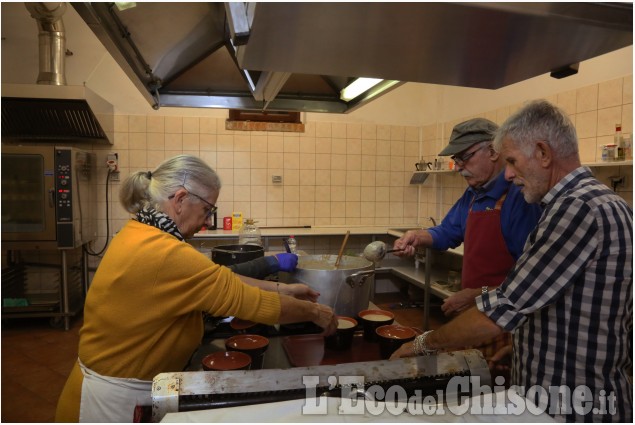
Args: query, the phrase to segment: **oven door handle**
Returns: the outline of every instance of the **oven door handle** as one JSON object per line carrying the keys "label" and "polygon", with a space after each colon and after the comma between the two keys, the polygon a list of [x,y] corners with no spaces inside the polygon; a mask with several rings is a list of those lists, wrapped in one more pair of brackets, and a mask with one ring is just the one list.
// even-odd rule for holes
{"label": "oven door handle", "polygon": [[54,188],[50,188],[48,192],[49,192],[49,207],[54,208],[55,206],[55,190]]}

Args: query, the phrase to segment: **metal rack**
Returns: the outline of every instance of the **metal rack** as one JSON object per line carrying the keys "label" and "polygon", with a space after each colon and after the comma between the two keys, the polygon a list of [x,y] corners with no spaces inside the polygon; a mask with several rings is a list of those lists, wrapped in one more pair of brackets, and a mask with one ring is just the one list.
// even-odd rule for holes
{"label": "metal rack", "polygon": [[50,250],[28,250],[10,251],[6,253],[8,260],[6,266],[3,262],[2,277],[2,294],[3,298],[2,319],[19,319],[24,318],[47,317],[51,318],[51,325],[55,327],[63,325],[65,330],[70,330],[70,320],[83,309],[85,295],[84,291],[88,270],[82,246],[74,249]]}

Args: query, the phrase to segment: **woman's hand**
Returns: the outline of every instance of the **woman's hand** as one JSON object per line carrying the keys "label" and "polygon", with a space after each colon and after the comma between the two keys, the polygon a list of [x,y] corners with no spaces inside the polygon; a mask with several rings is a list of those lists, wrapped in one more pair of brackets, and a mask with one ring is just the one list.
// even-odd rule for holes
{"label": "woman's hand", "polygon": [[330,335],[336,332],[338,324],[338,322],[333,310],[329,307],[325,305],[321,304],[315,304],[317,308],[317,314],[316,319],[312,321],[324,330],[322,334],[326,336]]}
{"label": "woman's hand", "polygon": [[297,284],[278,284],[278,288],[281,294],[291,296],[297,299],[309,301],[316,302],[320,294],[320,293],[314,290],[307,285],[303,284],[295,283]]}
{"label": "woman's hand", "polygon": [[461,312],[466,309],[474,305],[475,305],[475,298],[481,294],[481,289],[470,289],[466,288],[459,291],[444,300],[441,309],[446,316]]}

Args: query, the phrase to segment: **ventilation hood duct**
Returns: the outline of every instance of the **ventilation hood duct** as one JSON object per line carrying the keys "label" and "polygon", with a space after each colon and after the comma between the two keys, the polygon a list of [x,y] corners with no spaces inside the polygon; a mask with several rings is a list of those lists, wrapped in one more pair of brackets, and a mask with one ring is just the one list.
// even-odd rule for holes
{"label": "ventilation hood duct", "polygon": [[67,7],[66,3],[25,3],[26,7],[37,22],[39,33],[39,72],[36,85],[2,85],[2,141],[60,141],[83,142],[113,144],[114,108],[106,101],[84,86],[66,86],[65,69],[65,55],[66,51],[65,32],[62,17]]}

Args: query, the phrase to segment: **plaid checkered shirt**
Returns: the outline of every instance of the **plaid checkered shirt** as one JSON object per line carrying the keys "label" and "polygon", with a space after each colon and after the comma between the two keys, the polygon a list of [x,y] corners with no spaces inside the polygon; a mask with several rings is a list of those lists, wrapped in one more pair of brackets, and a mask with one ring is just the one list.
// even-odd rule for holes
{"label": "plaid checkered shirt", "polygon": [[[537,226],[528,238],[522,255],[503,283],[497,290],[476,298],[478,308],[502,328],[514,334],[513,343],[512,384],[521,386],[538,406],[548,406],[547,413],[562,421],[615,421],[632,423],[632,387],[626,376],[632,373],[633,334],[632,321],[632,264],[633,254],[632,211],[625,201],[594,177],[588,169],[580,167],[566,176],[545,195],[542,201],[544,210]],[[557,411],[553,398],[549,396],[550,388],[567,386],[584,408]],[[546,391],[541,396],[539,391],[527,391],[537,385]],[[582,390],[587,386],[590,391],[573,393],[575,389]],[[617,411],[610,412],[611,402]]]}

